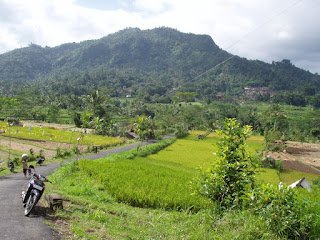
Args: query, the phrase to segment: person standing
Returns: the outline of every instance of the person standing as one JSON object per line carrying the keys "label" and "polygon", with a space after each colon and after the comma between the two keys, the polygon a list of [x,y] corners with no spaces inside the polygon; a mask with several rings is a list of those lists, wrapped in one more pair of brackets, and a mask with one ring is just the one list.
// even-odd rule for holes
{"label": "person standing", "polygon": [[26,154],[23,154],[22,157],[22,163],[23,171],[25,178],[27,175],[28,166],[27,162],[29,158],[30,157]]}

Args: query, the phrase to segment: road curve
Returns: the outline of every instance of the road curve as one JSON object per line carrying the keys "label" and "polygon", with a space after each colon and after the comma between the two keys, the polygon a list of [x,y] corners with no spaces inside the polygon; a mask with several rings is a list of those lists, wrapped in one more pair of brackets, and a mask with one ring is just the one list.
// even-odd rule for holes
{"label": "road curve", "polygon": [[[22,171],[8,176],[0,177],[0,240],[22,240],[26,239],[49,240],[56,240],[61,239],[58,233],[53,230],[47,225],[44,223],[45,217],[45,211],[37,206],[35,213],[30,215],[30,217],[25,217],[21,199],[21,192],[25,189],[29,179],[24,177]],[[111,154],[127,151],[138,146],[139,143],[129,145],[104,151],[102,151],[96,154],[81,156],[81,158],[94,159],[105,157]],[[53,172],[53,171],[59,167],[59,163],[52,163],[42,166],[36,166],[36,171],[46,176]],[[155,143],[156,141],[149,141],[147,142],[143,142],[143,146]],[[173,137],[173,135],[169,135],[163,138],[166,139]]]}

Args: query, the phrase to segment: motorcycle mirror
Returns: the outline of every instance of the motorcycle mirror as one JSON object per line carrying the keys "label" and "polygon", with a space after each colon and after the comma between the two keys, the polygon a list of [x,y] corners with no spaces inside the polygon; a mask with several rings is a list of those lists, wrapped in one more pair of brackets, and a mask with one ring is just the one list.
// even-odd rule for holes
{"label": "motorcycle mirror", "polygon": [[34,167],[35,166],[31,165],[28,167],[34,169]]}

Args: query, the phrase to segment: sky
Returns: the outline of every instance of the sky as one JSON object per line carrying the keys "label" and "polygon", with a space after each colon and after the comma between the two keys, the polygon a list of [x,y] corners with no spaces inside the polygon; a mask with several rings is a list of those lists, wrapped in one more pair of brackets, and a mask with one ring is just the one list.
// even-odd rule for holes
{"label": "sky", "polygon": [[203,34],[210,35],[216,44],[221,48],[233,54],[253,60],[259,60],[270,63],[284,59],[289,59],[296,66],[314,73],[320,73],[320,0],[184,0],[120,0],[116,1],[106,0],[0,0],[0,54],[10,51],[16,48],[26,47],[31,43],[39,45],[52,47],[71,42],[79,42],[91,39],[97,39],[129,27],[137,27],[143,30],[159,27],[170,27],[186,33]]}

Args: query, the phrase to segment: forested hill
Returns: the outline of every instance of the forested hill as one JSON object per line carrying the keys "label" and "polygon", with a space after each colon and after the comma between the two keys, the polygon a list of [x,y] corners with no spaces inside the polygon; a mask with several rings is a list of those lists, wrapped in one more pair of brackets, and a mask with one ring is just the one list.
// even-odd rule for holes
{"label": "forested hill", "polygon": [[[0,55],[0,80],[2,92],[13,90],[17,90],[17,86],[23,87],[27,85],[38,84],[54,89],[62,94],[69,93],[81,94],[92,88],[103,87],[121,88],[123,87],[139,89],[155,88],[155,93],[160,94],[181,87],[181,90],[196,90],[209,95],[218,92],[229,92],[240,91],[246,86],[266,86],[276,90],[293,90],[305,85],[314,85],[319,91],[320,87],[319,76],[295,67],[287,60],[280,62],[269,64],[259,61],[251,61],[237,56],[213,69],[213,67],[233,56],[216,45],[209,35],[199,35],[182,33],[174,29],[162,27],[151,30],[142,30],[134,28],[125,29],[97,40],[91,40],[78,43],[68,43],[53,48],[40,46],[32,44],[28,47],[14,50],[4,54]],[[197,76],[210,69],[212,70],[198,78]]]}

